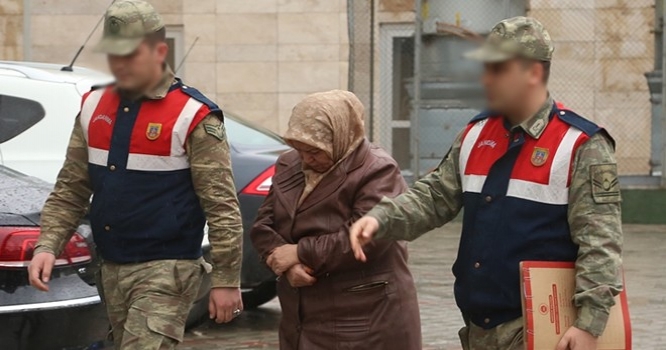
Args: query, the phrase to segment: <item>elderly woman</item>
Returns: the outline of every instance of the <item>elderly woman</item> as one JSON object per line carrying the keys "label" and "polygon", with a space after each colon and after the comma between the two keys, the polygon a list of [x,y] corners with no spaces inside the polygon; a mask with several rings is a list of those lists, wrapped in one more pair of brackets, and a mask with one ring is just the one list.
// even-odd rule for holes
{"label": "elderly woman", "polygon": [[367,250],[367,263],[357,262],[350,248],[348,233],[351,223],[363,216],[384,196],[395,197],[407,188],[394,160],[386,153],[366,140],[364,134],[362,103],[350,92],[337,90],[309,95],[294,108],[284,140],[295,149],[278,158],[272,188],[260,210],[251,232],[252,243],[272,270],[278,275],[278,294],[282,309],[280,332],[280,349],[285,350],[353,349],[402,350],[421,350],[421,339],[419,313],[414,283],[407,266],[407,251],[405,243],[377,242]]}

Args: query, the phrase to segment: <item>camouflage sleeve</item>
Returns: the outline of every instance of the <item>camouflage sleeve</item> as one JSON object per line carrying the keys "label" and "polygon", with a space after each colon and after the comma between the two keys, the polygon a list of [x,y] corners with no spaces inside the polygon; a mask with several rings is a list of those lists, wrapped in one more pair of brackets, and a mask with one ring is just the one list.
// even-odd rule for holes
{"label": "camouflage sleeve", "polygon": [[416,182],[410,190],[393,199],[385,197],[367,214],[377,219],[380,224],[380,229],[375,238],[383,238],[393,240],[414,240],[423,234],[452,220],[459,212],[462,207],[462,189],[458,164],[462,135],[462,131],[456,138],[452,147],[437,169]]}
{"label": "camouflage sleeve", "polygon": [[238,200],[236,194],[231,165],[230,151],[223,122],[216,116],[211,114],[205,117],[194,129],[189,137],[187,145],[187,150],[191,166],[193,185],[208,221],[208,234],[211,247],[211,255],[213,266],[213,271],[211,277],[212,287],[238,287],[240,283],[240,273],[242,258],[242,246],[243,232]]}
{"label": "camouflage sleeve", "polygon": [[595,135],[578,149],[576,156],[569,196],[569,208],[568,217],[572,238],[579,248],[576,264],[576,293],[573,300],[578,309],[578,317],[574,325],[578,328],[597,336],[603,332],[607,322],[610,308],[614,305],[614,297],[622,290],[621,269],[622,230],[621,226],[620,195],[616,163],[613,146],[603,133]]}
{"label": "camouflage sleeve", "polygon": [[90,198],[92,191],[88,171],[88,159],[87,146],[79,119],[77,116],[70,139],[64,163],[58,175],[54,189],[46,201],[41,214],[41,233],[35,249],[34,253],[49,252],[57,256],[61,253],[87,211],[90,203]]}

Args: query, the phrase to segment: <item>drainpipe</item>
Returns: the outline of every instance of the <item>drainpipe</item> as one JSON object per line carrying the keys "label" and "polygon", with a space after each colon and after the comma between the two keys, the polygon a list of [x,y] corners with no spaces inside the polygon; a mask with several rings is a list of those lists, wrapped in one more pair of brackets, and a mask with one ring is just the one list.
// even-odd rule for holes
{"label": "drainpipe", "polygon": [[666,112],[666,98],[664,98],[663,90],[666,85],[666,60],[664,56],[666,53],[666,7],[663,0],[657,0],[656,3],[657,4],[656,9],[661,10],[656,13],[661,15],[661,34],[660,32],[661,39],[656,41],[661,44],[658,51],[661,57],[662,86],[661,87],[661,117],[661,122],[660,129],[661,133],[659,136],[661,151],[661,182],[662,188],[666,188]]}
{"label": "drainpipe", "polygon": [[23,61],[31,61],[32,57],[32,53],[31,26],[31,0],[23,0],[23,54]]}
{"label": "drainpipe", "polygon": [[647,80],[650,93],[650,101],[652,105],[651,114],[652,114],[651,129],[651,136],[650,171],[650,175],[655,176],[659,176],[663,173],[662,168],[662,150],[663,146],[662,135],[662,105],[663,67],[664,63],[663,56],[663,42],[664,38],[663,31],[663,21],[662,17],[664,9],[664,5],[662,0],[655,0],[654,42],[654,70],[645,74]]}
{"label": "drainpipe", "polygon": [[420,128],[419,123],[420,119],[421,99],[421,58],[423,30],[423,5],[422,0],[415,0],[415,7],[414,56],[414,72],[413,83],[414,87],[413,100],[413,119],[410,126],[412,130],[411,134],[414,147],[414,179],[418,180],[420,177]]}

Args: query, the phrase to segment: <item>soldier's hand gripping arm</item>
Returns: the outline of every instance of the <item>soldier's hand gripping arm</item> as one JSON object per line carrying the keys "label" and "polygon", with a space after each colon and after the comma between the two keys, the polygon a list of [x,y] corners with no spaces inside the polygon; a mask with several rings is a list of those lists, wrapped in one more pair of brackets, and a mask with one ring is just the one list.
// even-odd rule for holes
{"label": "soldier's hand gripping arm", "polygon": [[30,279],[31,284],[41,290],[49,290],[44,282],[48,282],[55,258],[61,253],[87,211],[90,203],[90,197],[92,192],[88,172],[88,157],[86,140],[78,117],[77,118],[70,139],[64,164],[58,175],[54,189],[47,199],[41,214],[41,232],[34,253],[34,257],[29,269]]}
{"label": "soldier's hand gripping arm", "polygon": [[[383,238],[393,240],[414,240],[423,234],[452,220],[459,212],[462,207],[462,186],[459,174],[459,158],[462,136],[462,131],[456,138],[449,152],[437,169],[419,180],[406,192],[392,199],[385,197],[364,217],[359,220],[351,227],[349,236],[352,249],[356,258],[362,261],[366,259],[360,246],[368,243],[373,238]],[[375,233],[372,228],[373,222],[379,224]]]}
{"label": "soldier's hand gripping arm", "polygon": [[204,118],[194,129],[190,135],[187,150],[190,161],[194,188],[200,201],[208,222],[208,234],[211,247],[211,256],[213,264],[213,269],[211,277],[212,287],[240,287],[240,273],[242,258],[242,241],[243,237],[241,216],[232,173],[230,153],[223,122],[215,115],[211,114]]}
{"label": "soldier's hand gripping arm", "polygon": [[622,290],[621,265],[622,230],[621,225],[620,194],[614,150],[610,140],[602,133],[598,133],[580,147],[575,158],[575,162],[570,189],[568,218],[573,241],[580,246],[576,263],[576,293],[573,300],[578,309],[578,318],[573,326],[596,336],[602,334],[607,322],[610,308],[614,305],[614,297]]}

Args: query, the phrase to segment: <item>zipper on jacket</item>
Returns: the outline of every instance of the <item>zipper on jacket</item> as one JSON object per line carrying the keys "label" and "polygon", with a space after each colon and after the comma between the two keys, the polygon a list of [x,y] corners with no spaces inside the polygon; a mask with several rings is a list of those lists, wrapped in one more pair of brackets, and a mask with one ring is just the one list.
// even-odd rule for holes
{"label": "zipper on jacket", "polygon": [[379,281],[375,282],[371,282],[358,285],[348,288],[344,291],[349,292],[360,292],[386,286],[390,282],[386,281]]}

